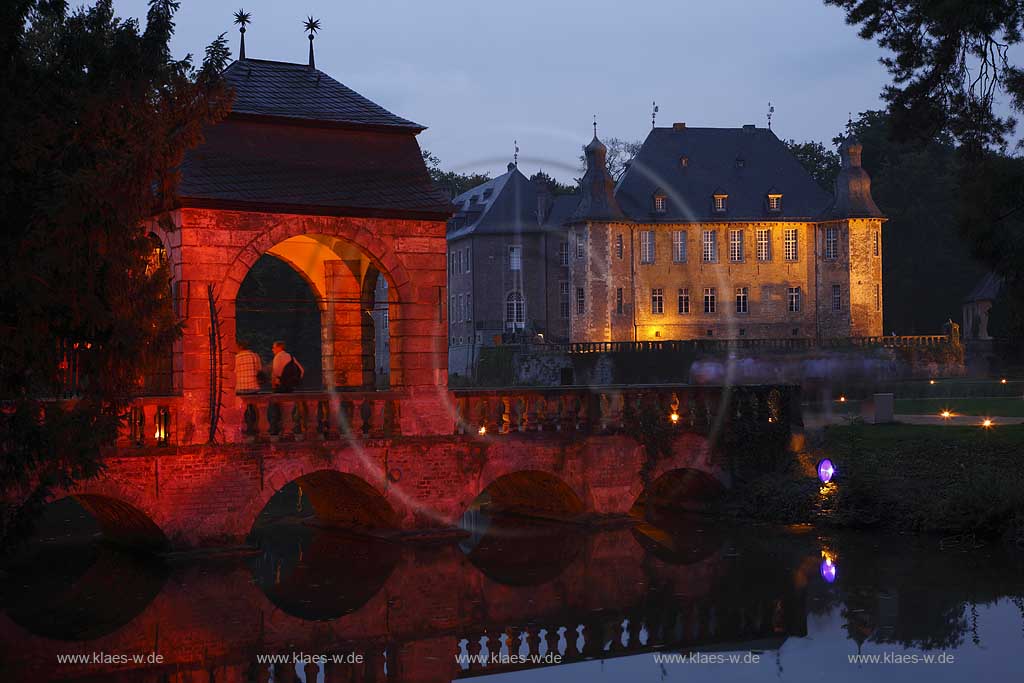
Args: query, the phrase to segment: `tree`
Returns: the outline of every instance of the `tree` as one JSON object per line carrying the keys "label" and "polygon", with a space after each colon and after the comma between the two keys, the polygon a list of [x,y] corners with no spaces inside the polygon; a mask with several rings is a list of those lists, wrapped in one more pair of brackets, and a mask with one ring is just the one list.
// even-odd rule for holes
{"label": "tree", "polygon": [[1011,48],[1021,42],[1024,25],[1024,5],[1018,0],[973,0],[969,2],[935,2],[917,0],[825,0],[846,10],[847,23],[860,26],[860,35],[893,52],[881,60],[894,80],[884,91],[894,136],[898,141],[929,140],[946,134],[956,144],[959,174],[956,186],[958,223],[974,254],[1002,276],[1011,301],[1018,309],[1007,314],[1012,335],[1024,340],[1024,223],[1020,212],[1024,207],[1021,161],[1001,153],[1016,124],[1012,116],[997,115],[994,107],[999,94],[1005,92],[1014,111],[1024,111],[1024,71],[1011,62]]}
{"label": "tree", "polygon": [[531,181],[538,184],[542,183],[545,184],[553,195],[564,195],[575,194],[577,191],[577,187],[563,184],[542,170],[538,170],[534,175],[530,176]]}
{"label": "tree", "polygon": [[835,179],[838,173],[840,162],[838,153],[833,150],[826,148],[824,144],[814,141],[807,141],[799,143],[791,139],[782,141],[794,156],[821,187],[829,192],[833,191]]}
{"label": "tree", "polygon": [[[0,209],[5,225],[0,237],[0,405],[0,529],[0,537],[10,538],[54,491],[101,471],[100,451],[114,443],[131,394],[138,390],[140,376],[166,358],[181,329],[171,310],[168,268],[153,258],[154,247],[143,224],[172,204],[177,168],[186,149],[199,143],[202,127],[226,115],[231,98],[220,76],[229,54],[222,35],[208,47],[201,68],[194,67],[190,58],[172,59],[169,47],[177,1],[151,0],[144,30],[137,21],[116,18],[110,0],[70,12],[65,3],[40,0],[10,0],[0,11],[0,91],[10,94],[0,112]],[[71,357],[77,364],[74,401],[53,400],[69,387],[62,365]],[[27,495],[24,506],[10,503]]]}
{"label": "tree", "polygon": [[425,148],[422,152],[422,156],[433,181],[438,185],[449,192],[453,198],[491,179],[489,174],[476,172],[468,174],[464,174],[452,171],[446,171],[442,169],[440,159]]}
{"label": "tree", "polygon": [[[626,140],[615,137],[611,137],[602,141],[607,149],[606,166],[613,179],[618,180],[641,149],[643,142],[638,140]],[[586,158],[582,152],[579,158],[580,166],[580,177],[586,172]]]}

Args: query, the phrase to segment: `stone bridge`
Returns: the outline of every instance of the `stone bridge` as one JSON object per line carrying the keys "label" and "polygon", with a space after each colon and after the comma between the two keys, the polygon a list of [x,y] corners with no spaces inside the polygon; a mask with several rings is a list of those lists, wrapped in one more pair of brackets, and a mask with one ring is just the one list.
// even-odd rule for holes
{"label": "stone bridge", "polygon": [[[729,539],[711,529],[686,532],[667,541],[664,533],[640,527],[591,535],[555,533],[549,538],[486,535],[471,549],[452,544],[414,547],[308,529],[299,549],[270,546],[246,564],[238,560],[154,567],[106,546],[97,546],[75,580],[29,586],[0,616],[0,660],[8,681],[99,680],[129,683],[267,683],[272,666],[256,663],[259,655],[358,654],[361,662],[324,665],[324,683],[358,680],[434,683],[525,666],[461,664],[456,657],[497,651],[525,654],[559,653],[565,662],[634,655],[655,650],[776,649],[788,637],[806,635],[806,586],[817,567],[772,551],[730,559],[721,554]],[[93,654],[161,654],[160,664],[57,664],[56,656]],[[274,683],[298,681],[294,664],[274,666]],[[295,542],[294,530],[281,537]]]}
{"label": "stone bridge", "polygon": [[[678,507],[698,506],[729,482],[728,469],[714,443],[722,434],[743,424],[760,431],[788,430],[797,390],[786,387],[736,387],[729,389],[682,387],[579,388],[460,391],[438,397],[450,416],[448,435],[403,435],[401,414],[407,409],[399,392],[269,394],[238,396],[243,423],[227,433],[228,443],[195,444],[179,438],[176,397],[142,399],[136,404],[121,443],[106,456],[103,474],[53,497],[72,496],[96,517],[108,538],[130,544],[172,549],[243,544],[258,517],[276,492],[295,482],[324,524],[384,534],[453,528],[464,513],[476,509],[568,520],[629,513],[639,501]],[[670,435],[670,452],[649,454],[638,439],[651,419]]]}

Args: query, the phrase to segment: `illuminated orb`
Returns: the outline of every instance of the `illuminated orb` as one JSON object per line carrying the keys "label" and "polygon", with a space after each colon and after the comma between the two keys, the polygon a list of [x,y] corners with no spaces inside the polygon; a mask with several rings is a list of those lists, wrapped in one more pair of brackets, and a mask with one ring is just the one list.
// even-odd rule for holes
{"label": "illuminated orb", "polygon": [[478,434],[481,435],[485,435],[487,430],[485,425],[481,425],[478,430]]}
{"label": "illuminated orb", "polygon": [[820,564],[820,573],[825,582],[830,584],[835,581],[837,574],[837,568],[833,561],[830,557],[825,557]]}
{"label": "illuminated orb", "polygon": [[929,380],[929,384],[931,385],[935,385],[935,380]]}
{"label": "illuminated orb", "polygon": [[950,419],[953,415],[952,411],[947,410],[943,410],[940,414],[941,417],[946,420]]}
{"label": "illuminated orb", "polygon": [[839,399],[838,399],[840,403],[845,403],[847,399],[846,399],[845,395],[840,395]]}
{"label": "illuminated orb", "polygon": [[989,418],[986,418],[982,421],[981,425],[982,427],[987,429],[992,427],[995,425],[994,424],[993,420]]}
{"label": "illuminated orb", "polygon": [[835,467],[830,459],[825,458],[820,461],[817,466],[817,473],[818,477],[823,484],[829,483],[833,478],[835,471]]}
{"label": "illuminated orb", "polygon": [[680,418],[679,414],[676,412],[672,412],[669,416],[671,422],[674,424],[678,422]]}
{"label": "illuminated orb", "polygon": [[1002,378],[1000,381],[1001,384],[1007,384],[1008,382],[1009,381],[1005,378]]}

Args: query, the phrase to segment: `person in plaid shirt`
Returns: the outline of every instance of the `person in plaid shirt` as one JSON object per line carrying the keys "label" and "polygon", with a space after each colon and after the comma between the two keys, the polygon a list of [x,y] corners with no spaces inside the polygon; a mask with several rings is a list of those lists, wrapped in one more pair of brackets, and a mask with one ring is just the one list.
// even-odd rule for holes
{"label": "person in plaid shirt", "polygon": [[259,375],[262,369],[260,356],[250,349],[246,342],[237,341],[238,350],[235,361],[236,393],[242,394],[259,392],[260,388]]}

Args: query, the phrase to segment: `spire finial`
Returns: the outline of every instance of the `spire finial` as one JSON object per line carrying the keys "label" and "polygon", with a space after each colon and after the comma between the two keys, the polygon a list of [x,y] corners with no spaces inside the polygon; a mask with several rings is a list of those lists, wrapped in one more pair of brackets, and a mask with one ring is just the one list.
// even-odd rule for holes
{"label": "spire finial", "polygon": [[597,117],[595,113],[593,116],[593,132],[594,138],[597,138]]}
{"label": "spire finial", "polygon": [[772,124],[772,120],[775,109],[770,100],[768,104],[767,119],[767,126],[769,130],[771,130]]}
{"label": "spire finial", "polygon": [[304,22],[304,29],[309,35],[309,68],[315,68],[315,64],[313,44],[315,35],[321,28],[319,20],[310,15]]}
{"label": "spire finial", "polygon": [[853,129],[852,112],[848,112],[848,121],[846,125],[846,132],[848,137],[853,135]]}
{"label": "spire finial", "polygon": [[518,159],[519,149],[517,140],[514,140],[514,156],[513,163],[515,167],[518,167]]}
{"label": "spire finial", "polygon": [[234,13],[234,23],[240,26],[239,30],[241,38],[239,56],[240,61],[246,59],[244,38],[247,24],[251,23],[251,14],[240,9]]}
{"label": "spire finial", "polygon": [[652,125],[652,129],[655,128],[656,122],[656,116],[659,111],[659,108],[656,101],[652,101],[652,112],[651,117]]}

